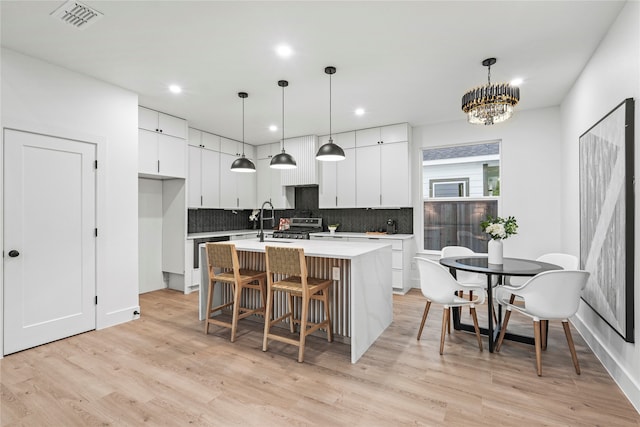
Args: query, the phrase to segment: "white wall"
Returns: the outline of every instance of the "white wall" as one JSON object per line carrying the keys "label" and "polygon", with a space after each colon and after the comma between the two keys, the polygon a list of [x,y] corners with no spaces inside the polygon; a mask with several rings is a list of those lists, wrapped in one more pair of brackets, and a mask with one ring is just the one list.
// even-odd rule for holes
{"label": "white wall", "polygon": [[[516,111],[509,121],[491,126],[468,125],[462,111],[460,121],[413,128],[413,139],[412,160],[416,166],[412,168],[414,211],[414,232],[419,250],[423,247],[422,215],[423,211],[420,190],[421,182],[421,148],[434,147],[501,140],[501,163],[500,180],[501,200],[499,211],[501,216],[515,216],[519,226],[519,233],[504,241],[505,256],[535,258],[544,253],[560,251],[561,243],[560,220],[553,220],[553,215],[561,210],[561,188],[562,168],[560,160],[560,122],[559,107],[534,110]],[[522,106],[526,106],[526,84],[522,89]]]}
{"label": "white wall", "polygon": [[[97,328],[102,328],[133,319],[133,310],[139,310],[138,293],[137,200],[138,196],[137,175],[137,95],[133,93],[97,80],[6,49],[2,49],[1,80],[2,127],[19,129],[95,142],[98,147],[98,160],[97,219],[99,234],[97,241]],[[0,303],[0,323],[2,318],[2,307]]]}
{"label": "white wall", "polygon": [[[636,177],[640,166],[640,152],[637,148],[640,138],[640,2],[628,2],[561,105],[563,174],[562,179],[562,232],[563,250],[577,255],[579,250],[579,136],[626,98],[633,97],[635,101],[635,163]],[[620,337],[585,304],[581,305],[574,323],[591,348],[638,410],[640,412],[640,288],[638,284],[640,276],[640,197],[636,191],[635,208],[635,276],[634,280],[635,296],[634,300],[635,314],[635,344],[627,343]]]}

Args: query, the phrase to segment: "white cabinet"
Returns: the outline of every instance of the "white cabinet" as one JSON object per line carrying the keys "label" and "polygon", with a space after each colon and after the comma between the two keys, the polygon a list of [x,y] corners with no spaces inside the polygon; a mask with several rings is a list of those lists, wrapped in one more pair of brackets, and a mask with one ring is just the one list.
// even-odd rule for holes
{"label": "white cabinet", "polygon": [[238,156],[221,152],[220,157],[219,169],[220,173],[220,208],[227,209],[251,209],[256,207],[256,173],[242,173],[230,171],[231,165]]}
{"label": "white cabinet", "polygon": [[344,235],[311,234],[310,238],[314,240],[333,240],[337,242],[363,242],[389,244],[392,246],[392,283],[390,284],[394,292],[405,294],[411,287],[412,280],[411,275],[411,263],[416,251],[413,237],[409,238],[394,238],[390,236],[378,237],[363,235],[359,237],[354,236],[355,233],[344,233]]}
{"label": "white cabinet", "polygon": [[220,141],[220,137],[209,133],[190,128],[189,130],[188,163],[189,164],[187,185],[188,189],[188,208],[220,208],[220,177],[219,173],[220,161],[220,155],[219,151]]}
{"label": "white cabinet", "polygon": [[364,129],[356,131],[356,147],[377,145],[385,143],[402,142],[409,141],[409,127],[407,123],[398,124],[372,128]]}
{"label": "white cabinet", "polygon": [[186,178],[186,160],[187,146],[186,142],[187,130],[187,124],[185,120],[143,107],[138,107],[138,172],[143,177],[158,178]]}
{"label": "white cabinet", "polygon": [[290,209],[294,208],[295,196],[295,188],[281,185],[281,170],[270,168],[270,164],[271,158],[281,152],[281,143],[273,143],[258,146],[256,147],[257,157],[256,167],[257,171],[257,202],[256,207],[261,206],[264,201],[270,201],[273,205],[275,209]]}
{"label": "white cabinet", "polygon": [[[337,162],[319,162],[319,208],[356,208],[356,164],[355,131],[338,134],[333,135],[334,143],[338,144],[345,152],[345,159]],[[328,135],[319,138],[319,146],[327,143],[329,138]]]}
{"label": "white cabinet", "polygon": [[253,145],[245,143],[243,148],[243,142],[223,137],[220,137],[220,147],[219,152],[232,155],[237,158],[242,154],[244,149],[245,156],[253,161],[256,157],[255,148]]}
{"label": "white cabinet", "polygon": [[295,159],[297,166],[295,169],[287,169],[281,171],[281,184],[287,186],[317,185],[319,183],[318,179],[317,166],[318,161],[315,158],[318,146],[318,140],[316,135],[306,136],[288,139],[285,140],[285,151]]}
{"label": "white cabinet", "polygon": [[142,176],[155,177],[182,178],[186,178],[186,142],[184,139],[149,131],[142,129],[138,129],[138,171]]}
{"label": "white cabinet", "polygon": [[187,124],[186,120],[147,108],[139,106],[138,111],[138,127],[149,131],[177,137],[183,139],[187,139]]}
{"label": "white cabinet", "polygon": [[408,124],[387,126],[360,131],[356,131],[356,207],[361,208],[384,207],[407,207],[411,206],[410,193],[411,187],[410,183],[409,140],[395,141],[400,138],[408,138]]}

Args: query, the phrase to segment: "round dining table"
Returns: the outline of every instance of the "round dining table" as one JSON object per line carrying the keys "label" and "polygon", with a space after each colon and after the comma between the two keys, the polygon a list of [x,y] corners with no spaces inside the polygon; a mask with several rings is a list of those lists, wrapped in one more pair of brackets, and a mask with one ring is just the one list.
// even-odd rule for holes
{"label": "round dining table", "polygon": [[[481,333],[488,336],[490,353],[494,351],[495,342],[500,330],[502,315],[501,307],[498,308],[498,323],[494,329],[492,317],[494,276],[498,277],[497,284],[502,284],[504,277],[509,276],[531,277],[546,271],[561,270],[563,267],[553,264],[534,260],[503,257],[503,264],[489,264],[487,255],[480,255],[470,256],[465,255],[461,256],[447,257],[439,259],[441,265],[448,267],[455,278],[457,270],[485,274],[487,279],[488,328],[480,328]],[[460,323],[460,310],[453,310],[454,328],[474,332],[473,325]],[[529,344],[533,344],[533,338],[516,334],[506,333],[504,338]]]}

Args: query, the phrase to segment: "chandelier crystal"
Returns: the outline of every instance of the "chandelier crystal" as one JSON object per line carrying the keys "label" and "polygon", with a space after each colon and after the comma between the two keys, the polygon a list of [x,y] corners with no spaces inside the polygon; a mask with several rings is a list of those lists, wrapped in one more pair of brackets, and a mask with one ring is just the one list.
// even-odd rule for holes
{"label": "chandelier crystal", "polygon": [[519,88],[512,86],[508,83],[491,84],[490,75],[491,66],[497,62],[496,58],[487,58],[481,64],[488,67],[488,82],[486,85],[474,88],[465,93],[462,98],[462,110],[467,114],[469,123],[490,125],[500,123],[509,119],[513,113],[513,107],[519,102],[520,96]]}

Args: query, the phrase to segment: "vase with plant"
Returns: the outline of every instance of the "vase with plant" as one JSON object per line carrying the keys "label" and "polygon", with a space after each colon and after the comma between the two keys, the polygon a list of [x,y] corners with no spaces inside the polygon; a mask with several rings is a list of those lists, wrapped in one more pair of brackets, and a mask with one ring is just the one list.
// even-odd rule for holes
{"label": "vase with plant", "polygon": [[335,223],[337,224],[332,224],[328,225],[328,228],[331,234],[334,234],[337,229],[338,228],[340,224],[339,224]]}
{"label": "vase with plant", "polygon": [[505,218],[497,217],[493,217],[489,215],[486,220],[480,223],[481,229],[491,237],[488,243],[488,260],[489,264],[503,264],[503,251],[502,240],[518,233],[517,232],[518,226],[515,217],[511,216]]}

